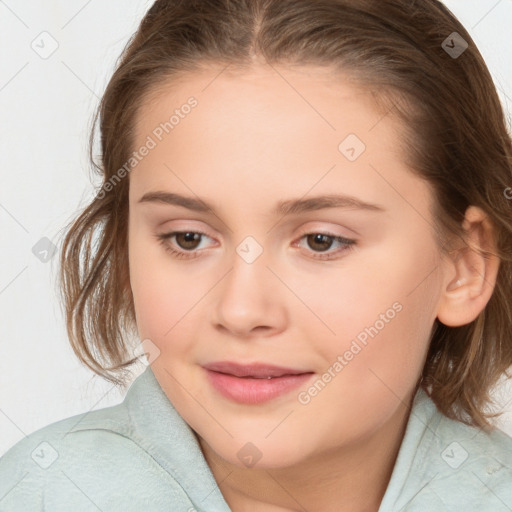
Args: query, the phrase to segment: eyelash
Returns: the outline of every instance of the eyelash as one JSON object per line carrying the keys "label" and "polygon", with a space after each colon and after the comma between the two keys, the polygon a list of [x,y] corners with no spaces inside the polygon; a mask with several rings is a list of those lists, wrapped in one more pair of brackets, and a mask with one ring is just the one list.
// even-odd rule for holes
{"label": "eyelash", "polygon": [[[201,250],[189,251],[185,251],[177,250],[169,245],[169,240],[178,234],[192,233],[210,238],[206,233],[199,231],[175,231],[166,234],[156,235],[158,241],[171,256],[177,259],[194,259],[201,256],[198,254]],[[327,232],[308,232],[306,231],[299,236],[299,241],[309,235],[320,235],[332,238],[337,242],[344,244],[345,247],[333,253],[315,253],[318,255],[313,257],[313,259],[322,260],[328,260],[335,259],[333,255],[353,250],[356,244],[356,240],[349,239]]]}

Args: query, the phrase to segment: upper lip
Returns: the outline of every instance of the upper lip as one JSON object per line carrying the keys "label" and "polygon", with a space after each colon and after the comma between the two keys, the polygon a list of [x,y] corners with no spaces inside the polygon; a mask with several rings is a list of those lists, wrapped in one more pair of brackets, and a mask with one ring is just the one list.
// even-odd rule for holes
{"label": "upper lip", "polygon": [[307,371],[262,363],[257,362],[249,364],[243,364],[227,361],[220,361],[207,364],[202,366],[206,369],[239,377],[253,377],[257,378],[272,377],[277,377],[285,375],[296,375],[313,372]]}

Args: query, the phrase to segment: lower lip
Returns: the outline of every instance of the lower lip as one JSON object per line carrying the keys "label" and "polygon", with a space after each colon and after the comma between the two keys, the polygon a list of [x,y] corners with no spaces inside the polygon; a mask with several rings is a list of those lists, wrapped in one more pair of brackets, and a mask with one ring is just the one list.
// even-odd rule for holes
{"label": "lower lip", "polygon": [[257,404],[265,402],[290,392],[305,383],[312,377],[313,373],[302,374],[298,375],[289,375],[267,379],[245,378],[221,373],[209,370],[206,370],[208,378],[213,387],[225,397],[235,402],[247,404]]}

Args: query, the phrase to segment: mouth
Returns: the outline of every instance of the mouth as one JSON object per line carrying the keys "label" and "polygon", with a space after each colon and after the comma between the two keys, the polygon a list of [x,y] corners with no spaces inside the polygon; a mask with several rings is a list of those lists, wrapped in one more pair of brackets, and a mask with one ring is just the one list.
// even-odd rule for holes
{"label": "mouth", "polygon": [[294,389],[308,381],[315,373],[311,371],[293,368],[289,368],[261,363],[253,363],[244,365],[231,362],[223,361],[204,365],[209,382],[213,388],[225,398],[238,403],[251,404],[259,404],[289,393]]}
{"label": "mouth", "polygon": [[215,362],[204,365],[205,369],[238,377],[268,379],[280,377],[288,375],[300,375],[306,373],[312,373],[311,371],[284,367],[259,362],[248,364],[242,364],[226,361],[221,361],[219,362]]}

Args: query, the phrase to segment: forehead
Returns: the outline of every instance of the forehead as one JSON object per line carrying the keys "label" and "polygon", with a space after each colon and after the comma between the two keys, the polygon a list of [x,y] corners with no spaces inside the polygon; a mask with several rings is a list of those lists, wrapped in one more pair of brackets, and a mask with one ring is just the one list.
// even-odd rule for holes
{"label": "forehead", "polygon": [[[262,147],[279,149],[273,154],[278,157],[285,148],[295,146],[294,155],[311,153],[323,142],[324,149],[337,152],[340,142],[349,134],[355,134],[365,143],[378,137],[383,144],[399,130],[399,125],[388,119],[384,130],[379,130],[374,136],[370,133],[383,117],[383,112],[368,89],[362,86],[352,76],[335,72],[332,68],[296,66],[282,67],[260,65],[242,70],[234,67],[211,65],[193,72],[182,73],[159,84],[143,98],[134,123],[134,146],[138,147],[150,136],[156,137],[159,146],[152,156],[165,146],[168,153],[186,149],[180,144],[187,140],[188,158],[200,157],[215,148],[227,158],[237,152],[244,153],[247,161]],[[201,151],[195,152],[191,149],[200,145]],[[192,100],[195,104],[193,108],[188,105]]]}
{"label": "forehead", "polygon": [[[402,190],[398,194],[412,194],[422,183],[406,169],[399,122],[382,112],[369,90],[360,86],[355,79],[327,68],[262,66],[245,70],[219,66],[183,74],[162,84],[146,97],[138,116],[135,128],[135,148],[151,138],[155,146],[130,175],[130,194],[139,196],[151,189],[179,188],[183,192],[208,197],[208,191],[220,192],[222,183],[230,191],[236,190],[241,205],[257,193],[261,195],[296,197],[305,194],[314,187],[316,192],[327,192],[334,187],[350,195],[363,197],[370,202],[381,203],[381,196],[386,194],[398,197],[393,183]],[[347,158],[346,149],[362,154],[356,159]],[[231,195],[230,202],[238,200]]]}
{"label": "forehead", "polygon": [[282,111],[299,116],[313,116],[322,121],[325,128],[338,129],[334,124],[340,119],[329,119],[333,114],[333,103],[338,105],[348,114],[347,109],[356,99],[358,110],[364,105],[365,109],[378,116],[382,115],[382,108],[375,102],[374,92],[352,74],[339,72],[332,68],[324,66],[296,66],[289,65],[285,67],[259,64],[243,69],[229,65],[210,64],[189,72],[181,72],[159,83],[147,92],[141,100],[141,106],[136,121],[136,138],[140,139],[150,128],[151,122],[168,117],[164,115],[185,104],[188,98],[194,96],[201,105],[201,110],[208,115],[215,107],[222,108],[225,113],[224,117],[243,106],[247,113],[249,105],[254,107],[253,112],[260,110],[267,105],[274,107],[278,101],[281,109],[272,108],[275,117]]}

